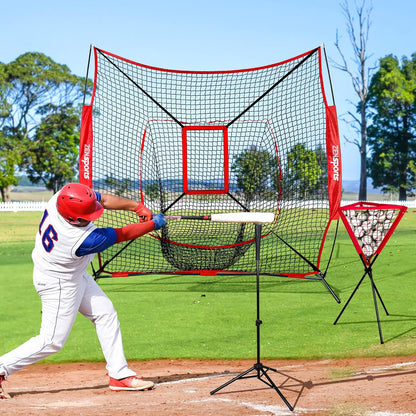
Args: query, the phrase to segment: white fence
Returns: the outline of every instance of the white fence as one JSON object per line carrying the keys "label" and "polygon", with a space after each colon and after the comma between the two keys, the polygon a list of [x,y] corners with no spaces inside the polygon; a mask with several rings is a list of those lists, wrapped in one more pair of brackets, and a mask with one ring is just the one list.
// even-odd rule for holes
{"label": "white fence", "polygon": [[[47,202],[43,201],[14,201],[12,202],[4,202],[0,203],[0,212],[3,212],[7,211],[11,212],[28,211],[40,211],[42,212],[45,208]],[[409,208],[416,208],[416,201],[412,200],[413,201],[368,201],[370,202],[385,203],[389,203],[397,205],[403,205]],[[353,200],[341,200],[341,206],[352,204],[359,201]],[[315,204],[311,204],[312,207],[315,207]]]}
{"label": "white fence", "polygon": [[23,211],[44,211],[47,202],[41,201],[14,201],[12,202],[4,202],[0,203],[0,212],[5,211],[10,211],[14,212]]}

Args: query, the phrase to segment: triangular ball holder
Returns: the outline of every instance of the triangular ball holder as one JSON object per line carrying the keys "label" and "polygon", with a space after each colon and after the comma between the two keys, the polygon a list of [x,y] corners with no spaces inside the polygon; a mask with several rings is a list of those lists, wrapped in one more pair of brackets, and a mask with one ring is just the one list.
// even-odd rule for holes
{"label": "triangular ball holder", "polygon": [[384,343],[381,328],[377,302],[377,296],[380,301],[386,314],[389,315],[384,303],[374,282],[372,268],[374,263],[399,223],[407,209],[407,206],[378,203],[366,202],[361,201],[356,203],[340,207],[339,212],[341,218],[361,260],[364,266],[364,273],[351,295],[336,319],[334,325],[336,324],[366,276],[370,278],[378,326],[380,341],[382,345]]}

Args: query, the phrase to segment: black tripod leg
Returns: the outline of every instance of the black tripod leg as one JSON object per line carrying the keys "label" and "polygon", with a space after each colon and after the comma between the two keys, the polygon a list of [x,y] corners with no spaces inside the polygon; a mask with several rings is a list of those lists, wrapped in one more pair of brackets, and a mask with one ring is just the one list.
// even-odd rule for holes
{"label": "black tripod leg", "polygon": [[211,395],[215,394],[215,393],[234,382],[235,381],[243,378],[249,373],[255,370],[255,366],[254,366],[249,369],[241,373],[232,379],[215,389],[210,392]]}
{"label": "black tripod leg", "polygon": [[323,276],[321,276],[320,279],[323,283],[334,298],[335,299],[337,303],[341,303],[340,299],[338,297],[330,286],[325,279],[325,277]]}
{"label": "black tripod leg", "polygon": [[380,321],[378,308],[376,294],[376,290],[377,290],[374,283],[371,270],[370,270],[368,274],[370,279],[371,283],[372,290],[374,303],[377,320],[378,326],[379,335],[381,344],[383,344],[384,343],[382,334],[381,325]]}
{"label": "black tripod leg", "polygon": [[348,305],[354,295],[358,289],[365,277],[368,272],[367,269],[366,271],[357,285],[352,293],[344,306],[338,316],[334,322],[334,325],[336,325],[339,319]]}
{"label": "black tripod leg", "polygon": [[[374,288],[381,303],[383,307],[386,314],[387,315],[389,316],[389,314],[384,303],[378,290],[374,282],[373,281],[374,285]],[[372,281],[374,280],[372,279],[371,279]]]}
{"label": "black tripod leg", "polygon": [[267,373],[268,370],[276,371],[276,370],[269,367],[266,367],[262,366],[261,371],[268,381],[268,383],[260,377],[258,378],[266,384],[267,384],[271,387],[276,391],[287,406],[291,412],[292,411],[295,410],[294,409],[281,392]]}

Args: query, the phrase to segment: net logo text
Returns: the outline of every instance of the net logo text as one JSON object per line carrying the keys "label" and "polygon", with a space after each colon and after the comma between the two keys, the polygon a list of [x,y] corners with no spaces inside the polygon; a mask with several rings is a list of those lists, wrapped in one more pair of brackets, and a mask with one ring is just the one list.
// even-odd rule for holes
{"label": "net logo text", "polygon": [[84,156],[82,160],[81,158],[81,162],[83,163],[84,170],[83,168],[83,175],[84,179],[90,179],[89,169],[90,167],[90,145],[86,145],[88,144],[84,145]]}
{"label": "net logo text", "polygon": [[339,151],[339,147],[338,145],[334,145],[333,147],[332,145],[332,161],[329,162],[332,166],[332,168],[333,180],[338,181],[339,181],[339,176],[340,176],[339,172],[340,168]]}

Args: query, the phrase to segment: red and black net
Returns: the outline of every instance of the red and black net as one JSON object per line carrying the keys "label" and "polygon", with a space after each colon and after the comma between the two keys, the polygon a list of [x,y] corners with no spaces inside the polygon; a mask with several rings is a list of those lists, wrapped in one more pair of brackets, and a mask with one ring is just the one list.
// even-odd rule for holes
{"label": "red and black net", "polygon": [[[275,222],[262,226],[261,273],[302,277],[319,273],[322,249],[330,221],[337,217],[341,187],[341,159],[335,107],[327,105],[322,72],[322,49],[318,48],[283,62],[251,69],[227,71],[185,71],[156,68],[134,62],[94,47],[95,63],[94,91],[90,105],[84,106],[80,150],[80,181],[102,192],[114,194],[141,201],[155,213],[162,212],[168,215],[207,215],[218,213],[253,211],[275,213]],[[191,220],[168,221],[166,226],[134,241],[115,245],[99,255],[100,271],[114,275],[145,273],[199,272],[256,273],[254,225]],[[96,224],[101,227],[119,227],[138,220],[134,213],[107,211]]]}
{"label": "red and black net", "polygon": [[407,209],[407,206],[381,203],[363,202],[361,201],[356,203],[340,207],[340,216],[353,243],[358,253],[366,265],[370,265],[375,258],[382,250],[388,241]]}

